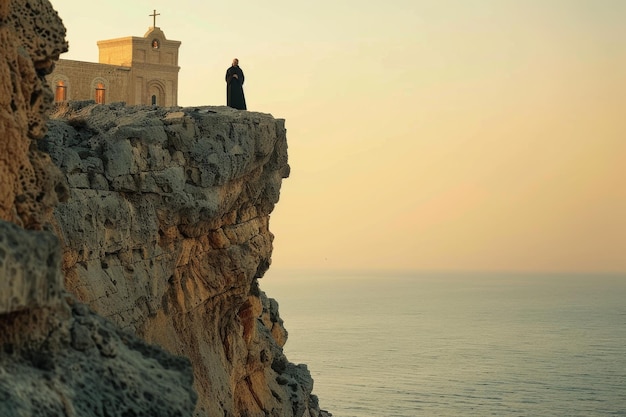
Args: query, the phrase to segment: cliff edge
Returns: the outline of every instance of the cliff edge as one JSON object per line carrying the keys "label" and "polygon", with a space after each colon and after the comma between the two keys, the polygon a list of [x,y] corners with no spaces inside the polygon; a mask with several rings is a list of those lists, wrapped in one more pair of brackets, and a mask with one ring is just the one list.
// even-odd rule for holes
{"label": "cliff edge", "polygon": [[197,416],[322,416],[315,396],[311,395],[313,383],[306,366],[290,364],[281,350],[288,335],[278,314],[278,304],[260,291],[258,281],[270,266],[273,237],[269,230],[269,216],[279,198],[280,182],[289,175],[285,121],[263,113],[243,112],[226,107],[168,108],[138,106],[128,107],[122,104],[98,105],[88,102],[72,102],[55,107],[43,147],[66,175],[70,198],[56,208],[57,229],[64,242],[65,286],[82,301],[107,318],[149,342],[156,343],[174,354],[187,356],[192,362],[198,399]]}

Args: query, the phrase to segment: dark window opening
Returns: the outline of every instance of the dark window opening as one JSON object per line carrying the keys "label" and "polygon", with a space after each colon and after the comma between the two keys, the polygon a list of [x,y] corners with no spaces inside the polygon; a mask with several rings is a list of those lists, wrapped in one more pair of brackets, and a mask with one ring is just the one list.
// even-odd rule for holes
{"label": "dark window opening", "polygon": [[151,99],[151,103],[152,105],[156,105],[157,103],[157,99],[156,95],[152,95]]}

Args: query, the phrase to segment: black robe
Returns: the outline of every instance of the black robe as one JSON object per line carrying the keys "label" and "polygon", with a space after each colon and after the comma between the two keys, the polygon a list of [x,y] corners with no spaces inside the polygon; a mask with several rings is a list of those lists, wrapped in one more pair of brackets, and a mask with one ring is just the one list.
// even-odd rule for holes
{"label": "black robe", "polygon": [[[227,106],[241,110],[246,110],[246,104],[243,89],[242,87],[244,83],[244,76],[243,72],[239,66],[232,66],[227,69],[225,77],[227,85]],[[233,77],[237,73],[238,78]]]}

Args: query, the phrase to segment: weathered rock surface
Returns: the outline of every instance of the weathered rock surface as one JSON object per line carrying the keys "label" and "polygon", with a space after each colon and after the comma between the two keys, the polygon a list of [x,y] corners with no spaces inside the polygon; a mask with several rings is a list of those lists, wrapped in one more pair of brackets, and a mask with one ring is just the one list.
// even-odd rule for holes
{"label": "weathered rock surface", "polygon": [[0,219],[16,223],[28,229],[40,229],[50,219],[54,205],[66,197],[67,191],[62,176],[46,154],[39,151],[34,145],[45,133],[45,112],[50,106],[52,94],[43,77],[52,71],[54,61],[68,48],[64,38],[65,30],[60,19],[48,1],[4,0],[0,7],[0,103]]}
{"label": "weathered rock surface", "polygon": [[68,201],[58,206],[55,215],[65,248],[64,267],[67,288],[93,309],[150,342],[157,343],[170,351],[191,358],[198,395],[198,416],[322,416],[312,389],[314,384],[306,367],[290,364],[281,351],[288,335],[278,314],[278,305],[259,290],[258,281],[269,267],[273,237],[268,228],[270,214],[278,200],[282,179],[289,175],[285,122],[262,113],[242,112],[225,107],[175,108],[127,107],[122,104],[98,105],[82,101],[56,107],[44,147],[67,177],[71,195]]}
{"label": "weathered rock surface", "polygon": [[281,351],[288,335],[278,314],[278,305],[259,290],[258,281],[269,267],[272,243],[268,217],[278,199],[282,179],[288,175],[284,122],[262,114],[235,111],[227,108],[165,109],[74,103],[57,109],[48,137],[43,141],[52,94],[45,81],[59,55],[67,49],[64,27],[48,0],[5,0],[0,3],[0,261],[0,416],[187,416],[193,413],[200,416],[324,416],[311,392],[314,385],[306,366],[291,364]]}
{"label": "weathered rock surface", "polygon": [[63,277],[60,273],[60,254],[58,241],[52,233],[38,232],[25,232],[9,223],[0,220],[0,278],[0,315],[23,311],[33,308],[55,307],[61,304],[63,284]]}
{"label": "weathered rock surface", "polygon": [[[93,313],[86,305],[78,303],[70,296],[59,297],[56,283],[62,282],[60,247],[55,236],[48,232],[27,231],[7,222],[0,221],[0,263],[2,282],[8,281],[21,288],[20,282],[35,277],[25,297],[14,297],[19,301],[0,312],[0,416],[14,417],[48,416],[164,416],[179,417],[192,415],[197,395],[190,388],[194,381],[187,358],[176,357],[121,330],[111,322]],[[3,290],[1,300],[7,294]]]}
{"label": "weathered rock surface", "polygon": [[95,314],[63,290],[62,256],[58,238],[45,229],[51,219],[54,205],[69,194],[65,178],[47,155],[38,149],[37,144],[45,132],[45,114],[52,98],[44,77],[51,69],[54,61],[66,48],[63,25],[47,0],[3,0],[0,4],[0,166],[0,416],[14,417],[47,416],[190,416],[194,410],[196,395],[192,388],[192,371],[187,359],[173,356],[162,349],[148,344]]}

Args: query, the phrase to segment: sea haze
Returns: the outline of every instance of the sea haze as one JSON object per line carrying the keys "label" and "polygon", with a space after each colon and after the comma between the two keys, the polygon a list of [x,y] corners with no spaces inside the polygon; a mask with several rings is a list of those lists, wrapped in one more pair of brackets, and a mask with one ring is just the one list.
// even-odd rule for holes
{"label": "sea haze", "polygon": [[626,275],[420,274],[411,275],[335,274],[274,274],[270,271],[260,284],[268,296],[277,299],[289,336],[284,352],[293,363],[307,363],[315,381],[314,393],[318,395],[321,407],[332,412],[335,417],[499,416],[626,416]]}

